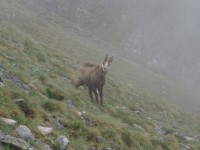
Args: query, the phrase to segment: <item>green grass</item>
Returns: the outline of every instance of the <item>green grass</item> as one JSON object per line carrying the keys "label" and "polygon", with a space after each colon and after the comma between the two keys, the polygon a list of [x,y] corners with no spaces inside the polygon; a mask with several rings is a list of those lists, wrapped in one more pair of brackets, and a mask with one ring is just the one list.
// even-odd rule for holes
{"label": "green grass", "polygon": [[[50,144],[56,149],[58,149],[57,144],[53,145],[51,141],[56,139],[58,135],[65,134],[70,140],[69,150],[83,149],[87,146],[96,146],[101,148],[110,147],[114,149],[124,149],[163,150],[168,149],[170,150],[179,148],[179,139],[175,136],[160,136],[153,132],[153,128],[157,125],[161,125],[167,128],[171,129],[174,122],[176,122],[176,130],[180,132],[185,132],[192,135],[200,131],[199,122],[199,117],[195,117],[178,109],[175,106],[167,105],[158,97],[142,90],[146,85],[149,90],[153,85],[158,86],[161,84],[165,85],[166,81],[161,77],[143,69],[139,65],[130,63],[121,58],[115,58],[110,70],[104,90],[104,106],[98,105],[90,100],[87,88],[82,88],[76,89],[74,85],[77,75],[77,66],[85,60],[97,62],[101,62],[101,58],[88,58],[88,52],[93,56],[97,56],[102,55],[102,59],[105,55],[100,52],[102,46],[74,32],[73,27],[66,29],[63,28],[62,24],[58,25],[54,21],[61,21],[61,18],[51,18],[52,20],[48,22],[45,20],[43,15],[41,15],[42,19],[33,14],[16,2],[11,3],[9,6],[5,0],[0,7],[10,8],[11,13],[19,14],[19,18],[15,19],[7,18],[3,14],[1,17],[4,21],[0,22],[0,64],[8,71],[24,82],[29,84],[33,90],[28,92],[21,89],[10,81],[4,78],[6,87],[0,89],[0,116],[15,119],[18,123],[27,125],[36,137]],[[26,116],[12,100],[22,98],[26,100],[31,111],[30,115]],[[47,137],[42,136],[37,130],[37,125],[50,125],[54,128],[53,133]],[[78,114],[79,111],[85,111],[90,119],[89,125],[85,125]],[[63,130],[56,128],[54,116],[61,119],[64,126]],[[11,134],[15,129],[7,126],[5,124],[0,123],[1,130]],[[71,98],[74,106],[72,109],[67,108],[64,101]],[[169,114],[167,118],[160,117],[159,112],[165,111]],[[117,68],[130,68],[126,75]],[[140,108],[144,108],[145,113],[137,114],[134,112]],[[189,143],[194,150],[199,148],[199,145],[195,143]],[[99,135],[106,140],[99,143],[96,139]],[[142,127],[144,130],[134,127],[135,124]],[[131,80],[134,84],[126,84],[125,82]],[[7,56],[15,58],[11,61]],[[154,90],[159,89],[159,87],[152,89]],[[0,9],[0,14],[4,13]],[[134,76],[134,81],[130,76]],[[147,117],[151,117],[150,121]]]}

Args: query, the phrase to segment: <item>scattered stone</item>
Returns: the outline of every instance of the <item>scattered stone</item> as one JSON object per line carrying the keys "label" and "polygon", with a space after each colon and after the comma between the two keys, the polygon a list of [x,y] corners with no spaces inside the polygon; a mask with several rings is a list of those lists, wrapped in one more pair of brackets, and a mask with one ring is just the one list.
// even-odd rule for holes
{"label": "scattered stone", "polygon": [[5,86],[2,79],[1,78],[0,76],[0,87],[4,87]]}
{"label": "scattered stone", "polygon": [[16,130],[17,134],[22,138],[27,141],[32,140],[34,140],[35,139],[33,135],[28,127],[24,125],[20,125]]}
{"label": "scattered stone", "polygon": [[25,150],[32,150],[33,148],[26,142],[22,139],[14,137],[10,135],[3,133],[0,129],[0,142],[3,143],[9,144],[18,148]]}
{"label": "scattered stone", "polygon": [[102,136],[98,136],[94,139],[99,143],[101,143],[105,141],[105,140]]}
{"label": "scattered stone", "polygon": [[71,100],[66,100],[65,102],[68,109],[69,107],[69,109],[74,107],[72,101]]}
{"label": "scattered stone", "polygon": [[144,109],[140,107],[139,109],[134,111],[136,114],[144,113],[146,111]]}
{"label": "scattered stone", "polygon": [[175,130],[167,129],[169,130],[165,130],[165,135],[171,134],[172,135],[177,135],[178,134]]}
{"label": "scattered stone", "polygon": [[91,121],[90,120],[86,113],[84,111],[82,112],[78,112],[78,114],[81,118],[84,123],[87,124]]}
{"label": "scattered stone", "polygon": [[63,129],[64,127],[60,119],[58,117],[55,121],[56,127],[60,129]]}
{"label": "scattered stone", "polygon": [[155,128],[154,127],[154,131],[158,133],[159,134],[164,135],[165,134],[165,130],[163,130],[160,126]]}
{"label": "scattered stone", "polygon": [[51,127],[45,127],[39,126],[37,127],[39,131],[42,135],[47,135],[51,133],[53,128]]}
{"label": "scattered stone", "polygon": [[66,150],[67,148],[68,143],[69,145],[69,140],[63,135],[62,135],[57,138],[60,148],[60,150]]}
{"label": "scattered stone", "polygon": [[195,138],[187,136],[185,133],[181,133],[180,135],[179,133],[179,137],[183,140],[187,141],[188,142],[195,141]]}
{"label": "scattered stone", "polygon": [[191,148],[189,146],[182,143],[181,142],[180,147],[181,149],[179,150],[191,150]]}
{"label": "scattered stone", "polygon": [[62,122],[60,118],[57,118],[57,117],[53,115],[52,117],[54,118],[56,126],[58,129],[63,129],[64,127]]}
{"label": "scattered stone", "polygon": [[4,118],[0,118],[0,120],[4,122],[6,124],[12,126],[16,125],[17,123],[15,120],[11,119]]}
{"label": "scattered stone", "polygon": [[200,142],[200,134],[196,135],[194,137],[196,142]]}

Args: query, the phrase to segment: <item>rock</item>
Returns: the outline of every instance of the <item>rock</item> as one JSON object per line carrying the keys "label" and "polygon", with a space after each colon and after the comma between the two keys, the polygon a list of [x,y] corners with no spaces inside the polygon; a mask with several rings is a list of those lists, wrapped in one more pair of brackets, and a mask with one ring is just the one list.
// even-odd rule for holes
{"label": "rock", "polygon": [[32,150],[33,148],[26,142],[22,139],[14,137],[4,133],[0,130],[0,142],[3,143],[9,144],[18,148],[25,150]]}
{"label": "rock", "polygon": [[0,118],[0,120],[4,122],[6,124],[12,126],[16,125],[17,123],[15,120],[11,119],[4,118]]}
{"label": "rock", "polygon": [[189,142],[195,141],[195,138],[187,136],[185,133],[181,133],[180,135],[179,133],[179,136],[181,139],[186,141]]}
{"label": "rock", "polygon": [[4,87],[5,86],[0,76],[0,87]]}
{"label": "rock", "polygon": [[33,135],[28,127],[24,125],[20,125],[16,130],[17,134],[22,138],[27,141],[32,140],[34,140],[35,139]]}
{"label": "rock", "polygon": [[67,108],[73,108],[74,107],[72,101],[71,100],[67,100],[65,101]]}
{"label": "rock", "polygon": [[87,124],[91,121],[90,120],[86,113],[84,111],[82,112],[78,112],[78,114],[81,118],[84,123]]}
{"label": "rock", "polygon": [[0,87],[4,87],[5,86],[1,81],[0,83]]}
{"label": "rock", "polygon": [[171,134],[172,135],[177,135],[177,132],[174,130],[167,129],[169,130],[165,130],[165,135]]}
{"label": "rock", "polygon": [[69,140],[63,135],[62,135],[57,138],[60,148],[60,150],[66,150],[67,148],[68,143],[69,145]]}
{"label": "rock", "polygon": [[56,127],[60,129],[64,128],[64,127],[60,119],[58,117],[55,121]]}
{"label": "rock", "polygon": [[134,111],[136,114],[145,113],[145,110],[144,109],[140,107],[141,108],[137,108],[139,109]]}
{"label": "rock", "polygon": [[60,118],[57,118],[57,117],[53,115],[52,117],[53,117],[55,121],[56,127],[60,129],[64,128],[63,124]]}
{"label": "rock", "polygon": [[160,126],[155,128],[154,127],[154,131],[158,133],[159,134],[164,135],[165,133],[165,132]]}
{"label": "rock", "polygon": [[45,127],[39,126],[37,127],[39,131],[42,135],[47,135],[51,133],[53,128],[51,127]]}
{"label": "rock", "polygon": [[181,149],[179,150],[190,150],[192,149],[188,146],[182,143],[181,142],[180,147]]}
{"label": "rock", "polygon": [[200,142],[200,134],[196,135],[194,137],[196,142]]}
{"label": "rock", "polygon": [[105,141],[105,140],[102,136],[98,136],[94,139],[99,143],[101,143]]}
{"label": "rock", "polygon": [[35,143],[40,150],[53,150],[48,144],[41,142],[38,141]]}

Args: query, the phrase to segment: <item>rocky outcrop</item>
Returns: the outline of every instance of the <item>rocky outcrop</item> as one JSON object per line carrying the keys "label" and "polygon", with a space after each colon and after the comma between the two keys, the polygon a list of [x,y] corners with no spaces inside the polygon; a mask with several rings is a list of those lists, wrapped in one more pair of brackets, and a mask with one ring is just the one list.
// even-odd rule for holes
{"label": "rocky outcrop", "polygon": [[22,89],[27,90],[25,91],[30,91],[31,89],[31,87],[26,83],[22,81],[16,77],[11,73],[7,71],[1,66],[0,67],[0,73],[2,77],[10,81],[14,84],[16,85]]}
{"label": "rocky outcrop", "polygon": [[5,133],[3,133],[0,129],[0,142],[2,143],[9,144],[15,147],[25,150],[32,150],[32,147],[25,141],[23,139],[14,137]]}

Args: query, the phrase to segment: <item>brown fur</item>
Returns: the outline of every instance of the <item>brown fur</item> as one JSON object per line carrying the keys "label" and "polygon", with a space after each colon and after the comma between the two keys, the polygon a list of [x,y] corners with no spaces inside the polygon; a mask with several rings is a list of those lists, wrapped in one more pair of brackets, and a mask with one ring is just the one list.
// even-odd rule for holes
{"label": "brown fur", "polygon": [[[94,93],[94,94],[96,98],[97,103],[99,103],[98,96],[98,92],[100,97],[101,103],[102,105],[103,103],[103,86],[105,85],[106,75],[107,71],[104,71],[102,67],[102,65],[96,65],[88,63],[87,63],[80,67],[79,71],[78,80],[76,84],[77,89],[80,86],[84,85],[88,86],[89,92],[90,97],[92,101],[94,101],[92,93]],[[108,68],[112,61],[112,57],[108,60],[107,55],[106,57],[103,64],[106,64],[104,63],[108,62]]]}

